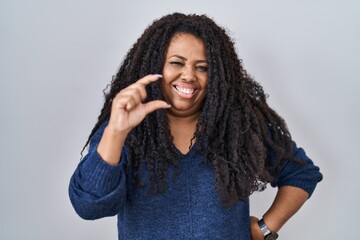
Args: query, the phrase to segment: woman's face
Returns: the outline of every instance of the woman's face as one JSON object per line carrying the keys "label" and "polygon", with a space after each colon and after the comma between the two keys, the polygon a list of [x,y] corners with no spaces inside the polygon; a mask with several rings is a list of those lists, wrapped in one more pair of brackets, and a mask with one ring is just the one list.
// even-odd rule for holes
{"label": "woman's face", "polygon": [[185,117],[194,115],[199,113],[202,105],[204,101],[208,79],[208,63],[206,55],[205,46],[203,41],[193,35],[186,33],[180,33],[175,35],[171,40],[165,57],[165,61],[162,72],[163,76],[162,84],[162,91],[166,101],[170,104],[172,108],[168,109],[168,113],[180,117]]}

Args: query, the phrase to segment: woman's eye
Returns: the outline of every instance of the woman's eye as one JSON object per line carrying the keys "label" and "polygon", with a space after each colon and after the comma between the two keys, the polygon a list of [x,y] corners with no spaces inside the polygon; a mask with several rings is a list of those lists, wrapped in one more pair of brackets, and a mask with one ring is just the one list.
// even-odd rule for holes
{"label": "woman's eye", "polygon": [[199,71],[203,72],[207,72],[208,71],[208,67],[206,66],[198,66],[196,67]]}
{"label": "woman's eye", "polygon": [[181,66],[185,65],[181,62],[178,62],[174,61],[169,63],[172,65]]}

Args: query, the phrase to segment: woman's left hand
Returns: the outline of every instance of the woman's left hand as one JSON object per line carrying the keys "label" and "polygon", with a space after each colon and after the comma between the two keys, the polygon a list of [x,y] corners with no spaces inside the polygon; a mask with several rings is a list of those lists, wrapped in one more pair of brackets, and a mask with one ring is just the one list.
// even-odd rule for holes
{"label": "woman's left hand", "polygon": [[259,219],[253,216],[250,216],[250,228],[251,240],[264,240],[264,236],[258,224]]}

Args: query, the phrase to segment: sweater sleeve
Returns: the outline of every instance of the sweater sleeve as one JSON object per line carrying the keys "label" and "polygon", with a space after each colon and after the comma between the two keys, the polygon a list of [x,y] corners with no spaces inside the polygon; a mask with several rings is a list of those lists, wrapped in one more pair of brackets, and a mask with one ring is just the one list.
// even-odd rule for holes
{"label": "sweater sleeve", "polygon": [[321,181],[323,177],[320,171],[319,167],[315,166],[312,160],[307,156],[305,152],[302,148],[298,148],[295,142],[293,142],[293,154],[296,159],[305,163],[302,165],[293,161],[286,160],[280,172],[278,173],[276,181],[275,181],[270,184],[274,187],[289,186],[299,187],[309,193],[309,197],[311,196],[316,187],[317,183]]}
{"label": "sweater sleeve", "polygon": [[97,151],[97,147],[107,123],[106,121],[96,132],[91,139],[88,153],[78,165],[70,180],[69,189],[69,197],[74,208],[78,215],[84,219],[92,220],[108,216],[113,216],[117,214],[125,202],[126,200],[126,180],[125,167],[127,159],[127,154],[125,146],[122,151],[120,163],[115,166],[110,165],[103,160],[101,158]]}

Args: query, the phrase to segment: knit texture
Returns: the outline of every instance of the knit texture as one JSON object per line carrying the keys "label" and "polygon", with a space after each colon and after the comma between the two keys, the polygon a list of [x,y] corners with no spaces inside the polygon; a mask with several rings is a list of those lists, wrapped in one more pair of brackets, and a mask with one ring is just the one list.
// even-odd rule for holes
{"label": "knit texture", "polygon": [[[180,171],[175,179],[171,176],[174,169],[170,168],[168,179],[168,189],[164,194],[153,196],[148,195],[149,190],[146,186],[142,188],[134,188],[126,171],[125,166],[128,158],[126,148],[123,149],[120,163],[116,166],[112,166],[103,161],[96,150],[107,122],[97,132],[91,140],[89,152],[79,164],[70,181],[69,194],[71,201],[77,213],[84,219],[96,219],[108,216],[118,215],[118,231],[119,239],[229,239],[246,240],[250,239],[249,213],[249,200],[240,201],[227,210],[222,207],[215,189],[215,178],[213,170],[209,167],[201,164],[203,157],[197,154],[196,143],[190,150],[188,154],[180,156]],[[283,186],[287,185],[302,188],[311,195],[322,176],[318,169],[306,155],[303,149],[299,148],[294,144],[294,155],[307,163],[305,167],[287,161],[278,177],[278,181],[271,184],[275,186]],[[146,183],[149,173],[144,169],[141,178]]]}

